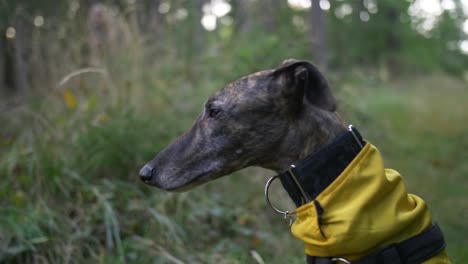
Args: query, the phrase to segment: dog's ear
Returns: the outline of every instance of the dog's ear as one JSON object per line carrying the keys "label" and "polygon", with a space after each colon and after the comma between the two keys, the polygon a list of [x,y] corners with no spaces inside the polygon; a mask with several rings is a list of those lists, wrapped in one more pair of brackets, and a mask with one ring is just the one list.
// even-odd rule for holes
{"label": "dog's ear", "polygon": [[306,61],[302,61],[291,59],[289,59],[284,61],[281,65],[272,72],[274,86],[281,91],[282,95],[288,100],[292,100],[291,104],[295,104],[295,108],[299,108],[304,98],[310,103],[319,108],[332,112],[336,110],[336,101],[333,95],[326,79],[314,65]]}

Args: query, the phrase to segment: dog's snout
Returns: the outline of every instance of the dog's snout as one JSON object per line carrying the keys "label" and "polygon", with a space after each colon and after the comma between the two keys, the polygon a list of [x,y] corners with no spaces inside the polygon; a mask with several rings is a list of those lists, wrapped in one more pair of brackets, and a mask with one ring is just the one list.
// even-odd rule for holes
{"label": "dog's snout", "polygon": [[153,168],[148,165],[144,165],[142,169],[139,172],[140,179],[146,182],[150,180],[152,177],[154,173],[154,168]]}

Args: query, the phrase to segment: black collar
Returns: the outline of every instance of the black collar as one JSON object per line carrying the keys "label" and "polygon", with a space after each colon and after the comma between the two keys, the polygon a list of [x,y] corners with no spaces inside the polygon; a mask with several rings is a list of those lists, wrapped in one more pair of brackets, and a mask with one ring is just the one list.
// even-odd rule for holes
{"label": "black collar", "polygon": [[282,185],[296,205],[298,207],[308,202],[313,200],[335,180],[358,154],[366,143],[362,138],[358,131],[354,127],[350,126],[349,131],[341,135],[330,144],[311,154],[297,164],[292,165],[290,169],[278,175],[281,181]]}

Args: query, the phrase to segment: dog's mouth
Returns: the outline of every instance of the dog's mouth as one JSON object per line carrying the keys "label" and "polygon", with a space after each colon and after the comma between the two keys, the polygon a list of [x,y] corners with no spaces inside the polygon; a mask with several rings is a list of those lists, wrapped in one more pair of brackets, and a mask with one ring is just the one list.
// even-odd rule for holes
{"label": "dog's mouth", "polygon": [[214,177],[210,177],[211,173],[212,172],[206,172],[200,173],[187,183],[181,186],[177,187],[175,187],[165,188],[166,191],[173,192],[184,192],[192,189],[196,187],[212,180],[217,179]]}
{"label": "dog's mouth", "polygon": [[[142,180],[146,184],[170,192],[183,192],[188,191],[198,186],[219,178],[225,175],[219,172],[219,170],[207,170],[197,174],[188,181],[186,182],[180,181],[182,182],[171,182],[167,183],[163,182],[158,182],[153,180]],[[184,176],[179,178],[185,178]]]}
{"label": "dog's mouth", "polygon": [[166,191],[173,192],[183,192],[188,191],[196,187],[214,180],[222,177],[225,175],[210,176],[210,173],[206,172],[208,173],[202,173],[186,184],[182,186],[173,188],[169,188],[165,189]]}

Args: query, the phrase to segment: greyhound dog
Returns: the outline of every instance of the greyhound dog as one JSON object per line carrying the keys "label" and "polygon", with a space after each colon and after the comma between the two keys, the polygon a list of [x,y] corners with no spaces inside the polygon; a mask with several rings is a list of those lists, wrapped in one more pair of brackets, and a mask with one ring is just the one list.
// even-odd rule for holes
{"label": "greyhound dog", "polygon": [[[281,183],[297,206],[297,218],[292,227],[293,234],[305,243],[308,263],[423,263],[449,263],[444,249],[445,243],[438,227],[432,224],[427,208],[419,197],[407,194],[399,175],[384,169],[378,151],[364,140],[355,129],[348,130],[336,112],[336,101],[324,76],[310,62],[288,59],[276,68],[251,74],[227,85],[208,99],[203,110],[189,131],[182,135],[144,166],[139,173],[141,180],[149,185],[170,191],[184,191],[249,166],[258,166],[278,172]],[[392,212],[385,214],[377,205],[386,206]],[[372,185],[373,181],[383,181]],[[372,239],[374,231],[376,239]],[[436,262],[429,262],[436,258]]]}

